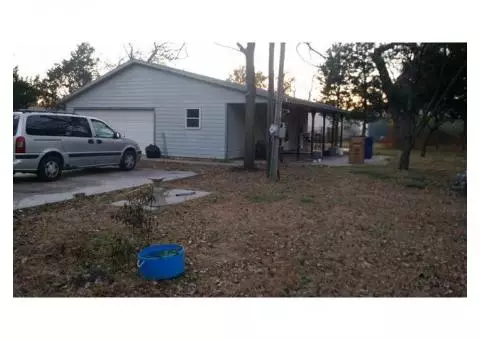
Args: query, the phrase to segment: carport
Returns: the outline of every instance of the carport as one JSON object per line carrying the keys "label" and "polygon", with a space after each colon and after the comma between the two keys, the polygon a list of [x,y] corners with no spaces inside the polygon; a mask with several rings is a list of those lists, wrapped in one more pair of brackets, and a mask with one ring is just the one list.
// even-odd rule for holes
{"label": "carport", "polygon": [[[306,155],[314,159],[315,153],[321,153],[322,157],[325,156],[325,152],[327,148],[338,147],[342,147],[343,135],[343,125],[344,119],[350,112],[326,104],[313,102],[287,96],[283,103],[284,114],[281,121],[287,121],[287,126],[288,144],[284,147],[282,153],[295,155],[297,160]],[[322,119],[322,128],[321,133],[315,133],[315,123],[316,119]],[[332,124],[330,131],[327,131],[326,126],[327,117],[331,120]],[[311,118],[311,124],[310,131],[307,131],[308,125],[308,118],[309,114]]]}
{"label": "carport", "polygon": [[[292,155],[297,160],[307,158],[315,158],[317,154],[325,156],[327,150],[332,147],[342,147],[344,117],[350,112],[328,105],[290,97],[286,97],[283,103],[283,111],[281,121],[287,124],[287,136],[282,142],[281,151],[284,156]],[[245,143],[245,103],[228,103],[227,108],[227,124],[226,143],[227,159],[243,158]],[[260,103],[256,103],[254,134],[256,143],[265,143],[266,135],[267,127],[267,103]],[[321,133],[315,132],[315,122],[318,118],[323,121]],[[326,125],[327,117],[331,120],[333,128],[327,130]],[[309,130],[308,126],[309,116],[311,117],[311,126]]]}

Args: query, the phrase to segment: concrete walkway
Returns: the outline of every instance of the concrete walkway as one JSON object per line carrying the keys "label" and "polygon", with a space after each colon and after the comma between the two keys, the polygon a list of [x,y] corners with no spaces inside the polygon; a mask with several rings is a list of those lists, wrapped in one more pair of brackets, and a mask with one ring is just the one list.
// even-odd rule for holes
{"label": "concrete walkway", "polygon": [[[322,161],[318,163],[309,162],[310,164],[315,165],[320,165],[332,167],[343,166],[353,166],[349,162],[348,156],[341,156],[337,157],[327,158]],[[365,163],[363,164],[372,165],[384,165],[388,164],[388,157],[383,155],[377,155],[375,156],[374,156],[370,159],[365,159]]]}
{"label": "concrete walkway", "polygon": [[68,172],[58,180],[54,182],[41,182],[37,180],[35,176],[30,175],[18,174],[14,176],[13,192],[14,210],[37,206],[45,204],[59,202],[72,199],[78,194],[84,194],[87,196],[99,194],[136,187],[151,183],[150,178],[164,178],[164,181],[169,181],[194,176],[195,172],[185,171],[169,171],[149,169],[138,169],[127,172],[114,169],[94,169],[96,170]]}
{"label": "concrete walkway", "polygon": [[148,162],[162,163],[169,164],[183,164],[213,166],[217,166],[234,167],[243,165],[243,160],[234,160],[226,162],[214,161],[210,161],[206,160],[204,161],[200,160],[178,159],[158,158],[160,159],[148,159],[142,160],[142,164],[148,164]]}
{"label": "concrete walkway", "polygon": [[[243,160],[235,160],[227,162],[209,161],[178,159],[171,159],[162,158],[158,159],[146,159],[144,164],[149,164],[146,162],[152,162],[170,164],[185,164],[189,165],[212,166],[237,167],[243,166]],[[299,161],[286,159],[284,163],[290,166],[320,165],[327,166],[351,166],[348,160],[348,155],[343,155],[345,156],[329,157],[318,163],[311,160],[301,160]],[[365,160],[365,164],[378,165],[386,165],[388,162],[388,156],[377,155]],[[266,165],[266,161],[262,160],[256,160],[254,164],[261,165]]]}

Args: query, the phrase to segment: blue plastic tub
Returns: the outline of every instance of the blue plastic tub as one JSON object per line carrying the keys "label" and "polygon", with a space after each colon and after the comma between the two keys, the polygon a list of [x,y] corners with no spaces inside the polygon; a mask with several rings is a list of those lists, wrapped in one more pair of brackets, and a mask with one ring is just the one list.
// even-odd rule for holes
{"label": "blue plastic tub", "polygon": [[137,256],[137,265],[140,275],[147,280],[166,280],[175,278],[183,274],[185,270],[185,252],[182,246],[174,244],[166,244],[164,245],[153,245],[145,248],[140,251]]}

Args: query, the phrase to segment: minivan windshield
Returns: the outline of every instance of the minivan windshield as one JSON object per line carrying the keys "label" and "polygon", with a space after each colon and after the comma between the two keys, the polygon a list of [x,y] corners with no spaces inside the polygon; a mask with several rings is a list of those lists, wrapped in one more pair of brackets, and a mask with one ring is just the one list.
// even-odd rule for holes
{"label": "minivan windshield", "polygon": [[19,115],[14,115],[13,118],[13,136],[15,136],[17,132],[19,120],[19,117],[20,119]]}

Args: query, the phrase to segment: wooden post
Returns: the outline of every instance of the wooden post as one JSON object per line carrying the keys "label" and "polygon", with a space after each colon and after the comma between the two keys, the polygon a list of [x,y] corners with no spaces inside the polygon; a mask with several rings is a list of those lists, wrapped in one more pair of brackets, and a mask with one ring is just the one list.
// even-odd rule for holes
{"label": "wooden post", "polygon": [[271,176],[270,175],[271,167],[271,161],[272,139],[270,136],[269,129],[271,124],[273,123],[275,111],[275,105],[274,82],[274,55],[275,43],[269,43],[269,63],[268,86],[268,103],[267,112],[266,135],[266,142],[267,164],[267,177]]}
{"label": "wooden post", "polygon": [[322,135],[322,159],[323,159],[325,152],[325,138],[326,126],[325,128],[326,122],[326,114],[324,113],[322,113],[323,117]]}
{"label": "wooden post", "polygon": [[[285,43],[280,43],[280,58],[278,76],[277,95],[275,108],[275,112],[274,123],[278,128],[280,128],[283,97],[284,66],[285,52]],[[280,142],[278,137],[275,137],[273,141],[272,153],[271,156],[272,162],[272,166],[271,177],[275,180],[279,179],[279,142]]]}
{"label": "wooden post", "polygon": [[331,135],[330,137],[331,149],[334,145],[334,141],[335,135],[334,130],[335,132],[335,119],[333,115],[332,116],[332,120]]}
{"label": "wooden post", "polygon": [[314,136],[315,132],[314,128],[315,118],[316,112],[311,112],[312,118],[311,123],[312,121],[310,141],[311,151],[311,158],[313,158],[313,154],[314,140]]}
{"label": "wooden post", "polygon": [[[296,154],[296,160],[298,161],[300,157],[300,144],[302,127],[299,123],[299,111],[297,111],[297,129]],[[302,118],[303,116],[303,111],[302,113]]]}
{"label": "wooden post", "polygon": [[340,147],[342,147],[343,143],[343,127],[344,117],[345,116],[341,115],[341,123],[340,138]]}

